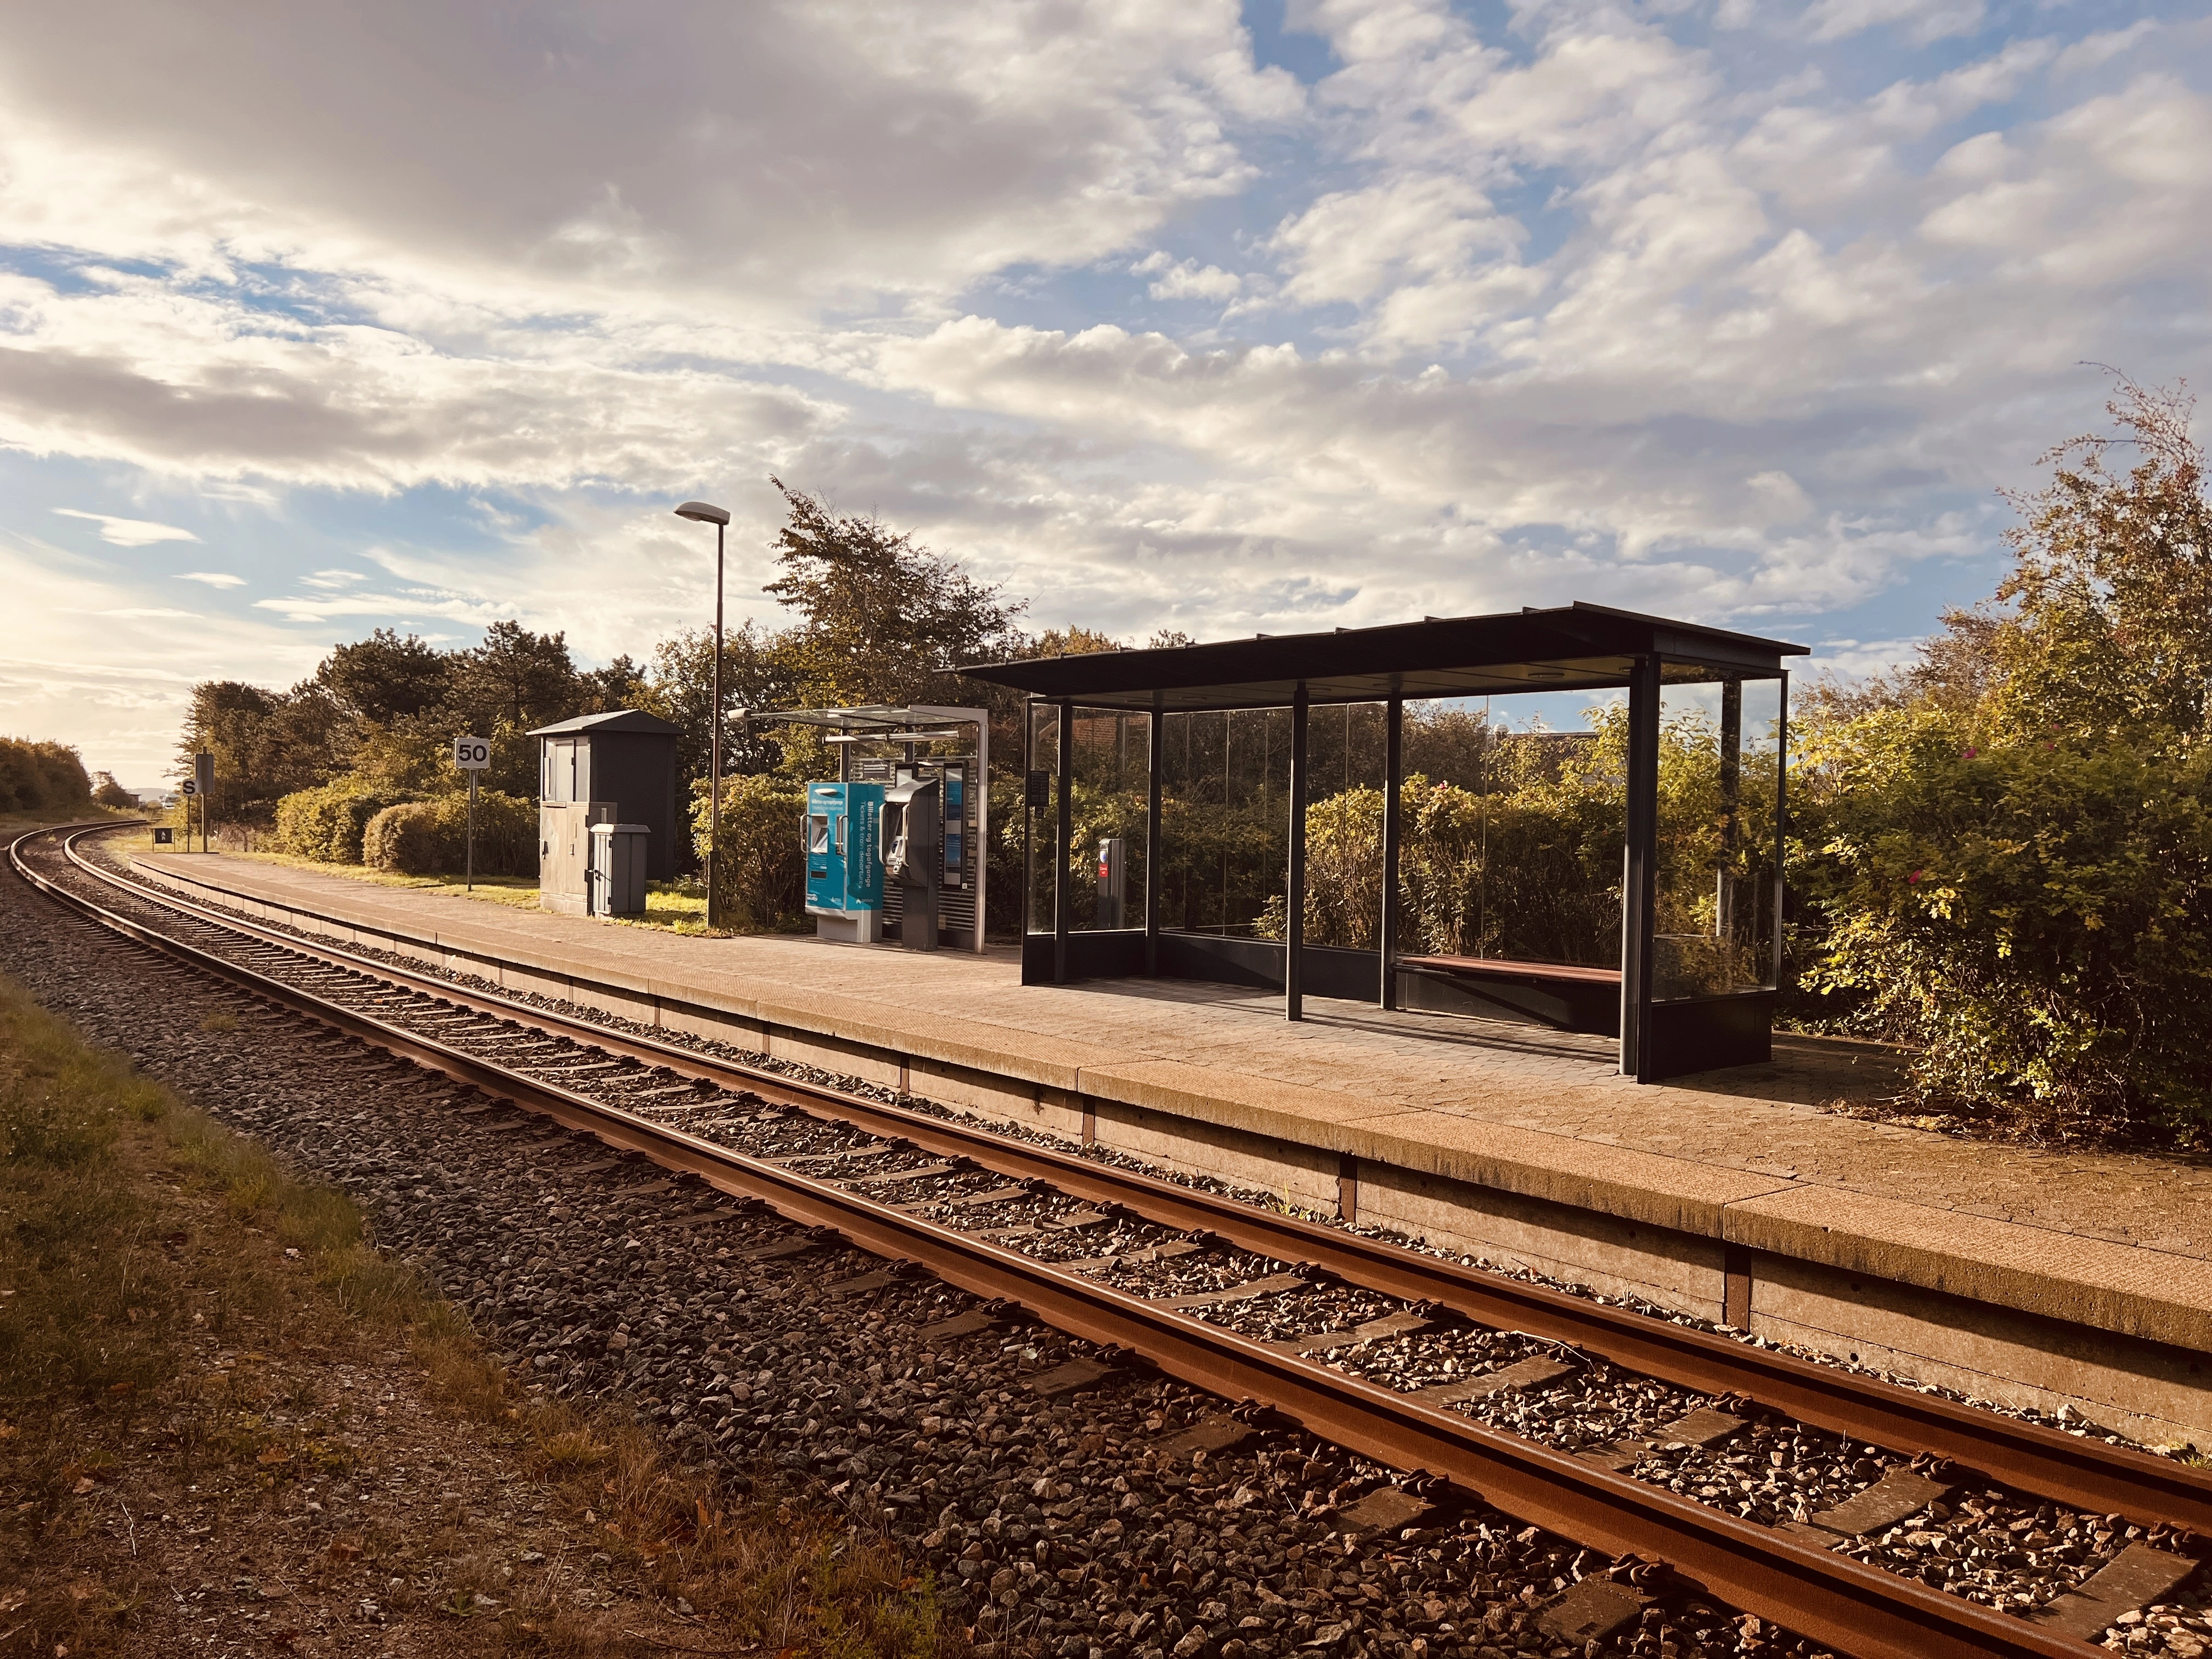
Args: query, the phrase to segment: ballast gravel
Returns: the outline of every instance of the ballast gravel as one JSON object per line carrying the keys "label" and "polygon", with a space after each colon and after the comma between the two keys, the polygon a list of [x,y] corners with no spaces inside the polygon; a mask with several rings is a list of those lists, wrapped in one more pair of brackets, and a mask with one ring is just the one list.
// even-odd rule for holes
{"label": "ballast gravel", "polygon": [[[1609,1642],[1572,1647],[1540,1637],[1534,1610],[1604,1561],[1480,1509],[1430,1515],[1391,1534],[1346,1532],[1339,1515],[1389,1474],[1298,1434],[1261,1430],[1235,1449],[1177,1456],[1175,1432],[1222,1407],[1177,1385],[1124,1371],[1055,1395],[1049,1377],[1091,1350],[1033,1325],[933,1333],[973,1301],[931,1280],[886,1277],[879,1263],[526,1119],[379,1056],[343,1087],[331,1082],[331,1038],[278,1015],[260,1015],[253,1043],[170,1029],[158,1048],[133,1049],[140,1062],[372,1206],[383,1246],[405,1254],[496,1339],[506,1360],[555,1395],[624,1399],[696,1462],[806,1487],[890,1532],[929,1568],[986,1650],[1097,1659],[1289,1653],[1805,1653],[1802,1642],[1675,1595]],[[967,1172],[927,1177],[898,1200],[1057,1261],[1121,1256],[1086,1269],[1133,1293],[1158,1297],[1219,1291],[1286,1271],[1286,1264],[1223,1248],[1152,1255],[1182,1237],[1046,1191],[1004,1194],[1000,1177]],[[565,1080],[608,1091],[753,1155],[855,1184],[935,1162],[849,1127],[624,1067],[576,1067]],[[1765,1423],[1714,1450],[1651,1451],[1637,1473],[1759,1520],[1794,1519],[1864,1487],[1892,1461]],[[1652,1436],[1703,1398],[1592,1364],[1553,1384],[1458,1402],[1477,1418],[1574,1451]],[[1328,1362],[1405,1390],[1469,1379],[1557,1346],[1509,1334],[1447,1329],[1326,1351]],[[1348,1329],[1403,1305],[1361,1290],[1322,1285],[1191,1310],[1265,1341]],[[2047,1547],[2012,1579],[1977,1545],[1956,1594],[2039,1601],[2087,1576],[2125,1540],[2092,1533]],[[2187,1655],[2202,1619],[2183,1605],[2150,1610],[2107,1642]],[[1948,1517],[1930,1514],[1851,1551],[1911,1571]],[[78,979],[70,1012],[98,1036],[149,1026],[120,1016],[114,988]],[[79,938],[105,960],[222,997],[139,952]],[[86,927],[48,909],[46,931]]]}

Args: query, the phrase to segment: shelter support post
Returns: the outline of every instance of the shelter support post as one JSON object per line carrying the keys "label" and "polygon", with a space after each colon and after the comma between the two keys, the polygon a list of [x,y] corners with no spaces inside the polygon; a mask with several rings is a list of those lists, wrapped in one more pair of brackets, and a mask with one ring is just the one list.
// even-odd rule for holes
{"label": "shelter support post", "polygon": [[1640,1082],[1651,1080],[1650,1018],[1655,913],[1661,669],[1658,655],[1646,653],[1635,658],[1630,686],[1623,896],[1620,1071]]}
{"label": "shelter support post", "polygon": [[1398,952],[1398,939],[1401,854],[1403,699],[1394,695],[1387,702],[1382,890],[1379,923],[1379,1006],[1390,1011],[1397,1006],[1395,962]]}
{"label": "shelter support post", "polygon": [[1297,1021],[1303,1018],[1302,975],[1306,883],[1306,805],[1309,788],[1309,696],[1307,684],[1302,680],[1296,684],[1291,708],[1288,854],[1285,907],[1285,1013],[1288,1020]]}
{"label": "shelter support post", "polygon": [[1785,956],[1784,915],[1785,882],[1784,878],[1788,812],[1789,718],[1789,679],[1786,674],[1780,676],[1774,737],[1776,797],[1773,829],[1771,946],[1770,976],[1778,991],[1787,989],[1784,977]]}
{"label": "shelter support post", "polygon": [[1072,835],[1072,794],[1074,711],[1073,702],[1063,701],[1057,705],[1055,817],[1054,839],[1054,983],[1068,983],[1068,939],[1073,898],[1070,878]]}
{"label": "shelter support post", "polygon": [[1157,976],[1162,882],[1161,867],[1164,692],[1155,690],[1148,727],[1148,757],[1145,891],[1145,958],[1146,976]]}

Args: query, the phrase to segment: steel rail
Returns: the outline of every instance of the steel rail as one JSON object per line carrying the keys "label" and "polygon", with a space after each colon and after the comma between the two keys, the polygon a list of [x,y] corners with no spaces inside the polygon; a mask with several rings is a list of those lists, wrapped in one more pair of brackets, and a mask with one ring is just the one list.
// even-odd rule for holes
{"label": "steel rail", "polygon": [[1607,1553],[1656,1556],[1701,1592],[1862,1659],[2077,1659],[2086,1644],[1751,1522],[1224,1330],[994,1244],[520,1073],[317,995],[129,918],[29,868],[18,836],[9,849],[15,869],[35,887],[132,940],[386,1051],[737,1195],[760,1200],[794,1223],[830,1228],[873,1255],[916,1261],[946,1282],[981,1296],[1015,1300],[1043,1322],[1090,1340],[1125,1349],[1178,1379],[1231,1399],[1246,1396],[1322,1437],[1388,1465],[1457,1482],[1507,1513]]}
{"label": "steel rail", "polygon": [[1942,1456],[1989,1480],[2075,1507],[2212,1534],[2212,1471],[1998,1414],[1619,1308],[1595,1303],[1216,1194],[955,1122],[488,994],[345,950],[265,928],[95,865],[76,850],[76,832],[64,848],[73,865],[102,883],[289,951],[410,988],[462,1006],[707,1082],[740,1084],[779,1103],[829,1114],[938,1154],[967,1157],[1009,1178],[1036,1178],[1091,1202],[1118,1202],[1157,1225],[1216,1233],[1238,1247],[1285,1261],[1310,1262],[1365,1287],[1413,1301],[1430,1301],[1484,1324],[1565,1342],[1621,1367],[1701,1392],[1738,1395],[1812,1425],[1893,1450]]}

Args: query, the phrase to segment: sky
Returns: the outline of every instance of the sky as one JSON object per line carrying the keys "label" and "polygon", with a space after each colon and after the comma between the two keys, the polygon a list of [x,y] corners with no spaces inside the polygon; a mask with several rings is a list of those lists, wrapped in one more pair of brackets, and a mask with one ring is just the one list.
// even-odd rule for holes
{"label": "sky", "polygon": [[1835,672],[1879,670],[2002,574],[2010,489],[2033,488],[2051,445],[2100,424],[2114,370],[2154,386],[2203,379],[2212,355],[2212,19],[2203,6],[2109,0],[1067,0],[878,7],[842,0],[569,0],[560,5],[70,0],[0,20],[0,732],[63,738],[135,787],[168,775],[187,688],[214,677],[289,685],[334,643],[386,625],[462,646],[500,617],[557,630],[592,665],[712,616],[712,533],[669,513],[692,496],[730,508],[730,614],[765,618],[778,478],[902,529],[1030,602],[1028,624],[1227,638],[1591,599],[1805,642]]}

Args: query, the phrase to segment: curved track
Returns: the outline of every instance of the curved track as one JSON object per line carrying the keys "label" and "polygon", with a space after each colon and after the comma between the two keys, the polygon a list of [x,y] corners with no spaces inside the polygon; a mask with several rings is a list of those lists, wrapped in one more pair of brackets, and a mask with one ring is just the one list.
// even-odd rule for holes
{"label": "curved track", "polygon": [[[20,836],[9,849],[15,869],[46,894],[128,937],[393,1054],[812,1225],[832,1228],[867,1251],[913,1262],[975,1294],[1017,1303],[1038,1318],[1233,1401],[1243,1400],[1415,1477],[1416,1491],[1456,1482],[1522,1519],[1614,1556],[1656,1558],[1707,1594],[1855,1656],[2058,1656],[2085,1650],[2070,1637],[1831,1553],[1825,1540],[1753,1522],[1618,1472],[1620,1460],[1559,1451],[1310,1358],[1315,1343],[1257,1340],[1084,1273],[943,1220],[943,1206],[896,1205],[882,1183],[905,1176],[1006,1178],[1176,1233],[1225,1244],[1298,1267],[1296,1276],[1358,1286],[1408,1304],[1399,1329],[1443,1315],[1547,1340],[1679,1387],[1750,1404],[1869,1443],[1955,1463],[1978,1477],[2142,1524],[2212,1531],[2212,1477],[2171,1461],[2053,1431],[1518,1281],[895,1104],[800,1083],[789,1077],[455,984],[199,905],[85,858],[80,827]],[[696,1131],[699,1105],[727,1091],[850,1127],[862,1138],[838,1158],[906,1157],[909,1167],[888,1176],[839,1178],[829,1158],[760,1158]],[[1297,1283],[1285,1273],[1245,1289],[1278,1292]]]}

